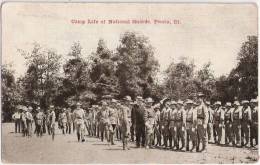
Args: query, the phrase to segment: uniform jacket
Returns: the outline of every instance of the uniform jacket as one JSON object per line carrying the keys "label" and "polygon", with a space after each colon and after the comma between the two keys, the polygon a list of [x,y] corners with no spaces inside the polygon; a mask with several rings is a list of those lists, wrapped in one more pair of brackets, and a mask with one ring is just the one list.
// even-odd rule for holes
{"label": "uniform jacket", "polygon": [[145,109],[144,105],[140,104],[142,105],[135,104],[137,105],[134,105],[133,109],[133,113],[131,114],[133,114],[133,118],[134,122],[133,123],[137,126],[145,125],[144,124],[144,115]]}
{"label": "uniform jacket", "polygon": [[202,102],[199,106],[196,107],[197,117],[198,124],[208,124],[209,116],[208,117],[209,112],[208,114],[208,109],[206,105]]}

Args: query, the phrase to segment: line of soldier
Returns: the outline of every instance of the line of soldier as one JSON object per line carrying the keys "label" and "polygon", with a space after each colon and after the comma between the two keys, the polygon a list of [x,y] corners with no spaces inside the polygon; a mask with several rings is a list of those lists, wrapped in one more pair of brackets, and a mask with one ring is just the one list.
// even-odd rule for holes
{"label": "line of soldier", "polygon": [[[116,100],[109,95],[104,96],[98,105],[93,105],[86,111],[81,108],[81,103],[76,103],[76,108],[72,114],[71,109],[65,109],[65,107],[58,117],[59,128],[62,129],[63,134],[76,130],[77,137],[78,141],[85,141],[85,135],[94,136],[99,137],[102,142],[105,138],[111,145],[115,144],[114,137],[123,141],[123,149],[129,149],[128,144],[129,140],[136,142],[136,147],[152,148],[156,146],[164,146],[165,149],[182,150],[186,147],[186,151],[206,152],[208,143],[212,143],[230,145],[230,143],[234,146],[247,146],[249,142],[252,147],[258,144],[258,100],[253,98],[250,102],[245,100],[240,103],[236,101],[232,104],[228,102],[222,107],[220,102],[218,101],[211,105],[209,101],[205,101],[204,94],[199,93],[196,102],[188,99],[184,102],[179,99],[177,102],[169,99],[164,99],[155,105],[151,98],[144,99],[138,96],[134,102],[129,95],[120,100]],[[47,126],[48,132],[55,132],[55,118],[54,107],[52,104],[47,113]],[[41,136],[44,115],[41,109],[37,108],[38,112],[35,117],[36,132]],[[29,107],[29,113],[33,109]],[[202,148],[200,150],[200,144],[202,144]],[[190,144],[192,147],[190,150]]]}

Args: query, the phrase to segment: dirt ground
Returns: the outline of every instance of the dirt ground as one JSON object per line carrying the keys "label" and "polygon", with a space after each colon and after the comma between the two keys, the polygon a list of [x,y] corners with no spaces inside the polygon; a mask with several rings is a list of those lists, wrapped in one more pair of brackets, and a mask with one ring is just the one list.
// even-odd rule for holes
{"label": "dirt ground", "polygon": [[41,138],[37,138],[35,135],[31,138],[25,138],[20,134],[13,133],[14,128],[14,124],[4,123],[2,126],[2,163],[42,163],[46,164],[51,163],[53,164],[58,163],[72,163],[76,164],[85,163],[110,163],[108,164],[117,163],[144,163],[155,164],[153,163],[170,164],[183,163],[187,164],[192,163],[221,163],[219,164],[228,163],[255,163],[258,159],[258,151],[245,148],[222,147],[213,145],[209,145],[207,153],[199,153],[179,152],[160,149],[151,149],[147,150],[143,148],[135,148],[134,143],[130,143],[131,149],[126,151],[122,150],[122,144],[120,141],[116,141],[116,145],[110,146],[105,142],[101,142],[99,138],[87,137],[87,141],[84,143],[77,143],[76,134],[66,135],[62,135],[59,129],[54,141],[51,140],[51,136],[45,135]]}

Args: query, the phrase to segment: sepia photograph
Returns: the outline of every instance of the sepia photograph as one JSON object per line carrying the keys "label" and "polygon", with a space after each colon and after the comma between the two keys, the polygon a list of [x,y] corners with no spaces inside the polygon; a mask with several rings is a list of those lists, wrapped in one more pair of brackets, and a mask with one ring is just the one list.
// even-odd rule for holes
{"label": "sepia photograph", "polygon": [[259,158],[258,135],[258,5],[253,3],[92,3],[8,2],[2,4],[1,17],[2,44],[1,63],[1,160],[3,164],[245,164],[257,163]]}

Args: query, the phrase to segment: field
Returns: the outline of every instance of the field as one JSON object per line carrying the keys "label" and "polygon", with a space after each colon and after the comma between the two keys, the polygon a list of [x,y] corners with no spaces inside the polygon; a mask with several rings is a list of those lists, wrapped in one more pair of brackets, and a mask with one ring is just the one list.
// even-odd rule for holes
{"label": "field", "polygon": [[135,144],[130,142],[131,150],[122,151],[122,144],[120,141],[116,141],[116,145],[110,146],[105,142],[101,142],[99,138],[87,137],[87,141],[84,143],[77,143],[76,134],[67,135],[62,135],[59,129],[54,141],[51,140],[51,136],[45,134],[42,138],[38,138],[34,134],[32,138],[26,138],[21,136],[23,135],[13,133],[14,129],[14,123],[2,123],[2,163],[53,163],[51,164],[59,163],[109,163],[153,163],[170,164],[183,163],[187,164],[192,163],[236,163],[255,163],[258,159],[258,151],[245,148],[222,147],[213,145],[209,145],[207,153],[197,153],[179,152],[160,149],[153,149],[147,150],[143,148],[135,148]]}

